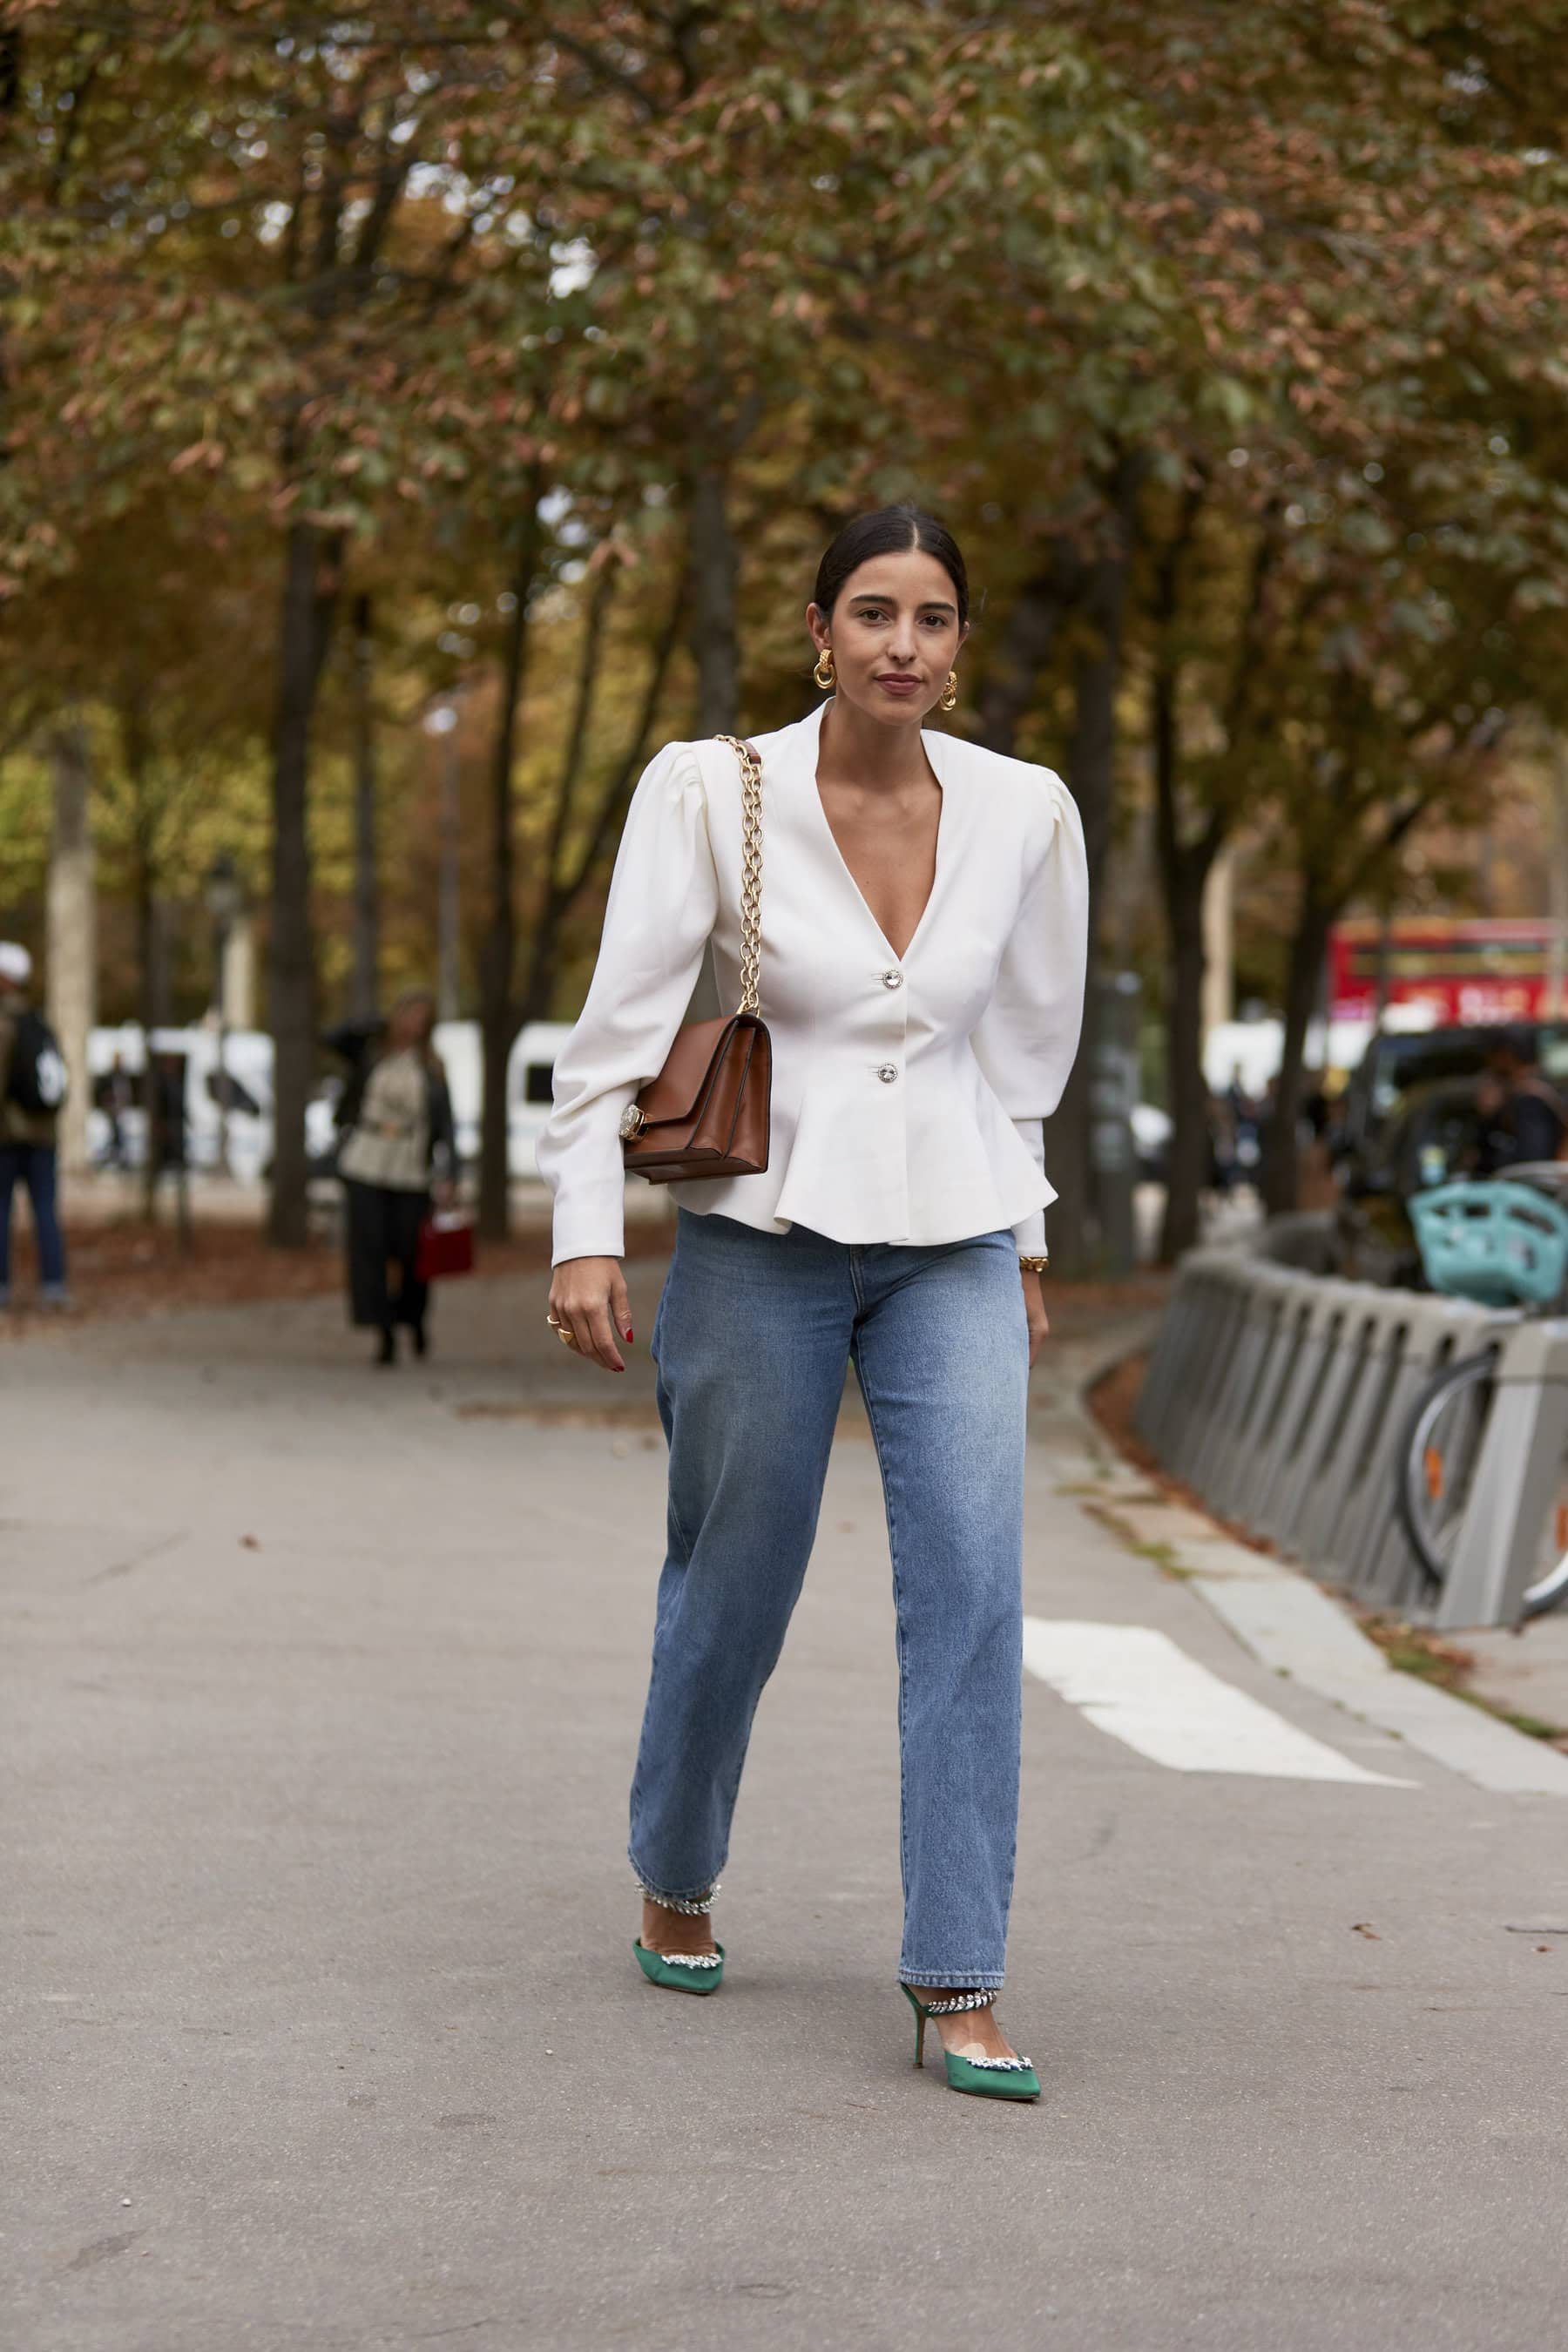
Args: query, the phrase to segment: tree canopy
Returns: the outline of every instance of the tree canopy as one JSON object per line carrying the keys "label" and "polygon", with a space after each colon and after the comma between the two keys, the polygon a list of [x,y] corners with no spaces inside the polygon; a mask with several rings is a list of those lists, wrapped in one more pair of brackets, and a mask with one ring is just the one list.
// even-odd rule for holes
{"label": "tree canopy", "polygon": [[[958,527],[985,596],[953,724],[1064,770],[1084,806],[1100,908],[1114,908],[1129,816],[1152,810],[1162,912],[1143,961],[1164,1013],[1179,1144],[1169,1244],[1188,1239],[1200,1168],[1198,902],[1215,857],[1243,838],[1268,871],[1296,1069],[1326,921],[1390,876],[1418,828],[1481,818],[1520,727],[1559,724],[1558,616],[1568,595],[1565,83],[1558,11],[1543,2],[1076,0],[984,16],[942,1],[896,13],[831,0],[580,7],[398,0],[369,16],[248,0],[13,1],[0,10],[0,829],[22,929],[39,877],[50,730],[87,715],[106,885],[139,905],[191,897],[215,843],[236,848],[266,909],[281,1118],[274,1234],[303,1232],[303,1111],[319,1027],[351,986],[350,905],[380,907],[377,953],[389,981],[433,961],[439,763],[420,721],[453,696],[462,822],[463,990],[483,1016],[492,1094],[519,1019],[573,1007],[636,764],[659,735],[779,723],[809,703],[801,611],[820,543],[858,506],[913,496]],[[1054,1144],[1069,1219],[1089,1202],[1087,1109],[1069,1098]],[[489,1206],[504,1217],[504,1167],[492,1121]],[[145,1003],[133,952],[110,993]],[[355,881],[377,834],[380,901]]]}

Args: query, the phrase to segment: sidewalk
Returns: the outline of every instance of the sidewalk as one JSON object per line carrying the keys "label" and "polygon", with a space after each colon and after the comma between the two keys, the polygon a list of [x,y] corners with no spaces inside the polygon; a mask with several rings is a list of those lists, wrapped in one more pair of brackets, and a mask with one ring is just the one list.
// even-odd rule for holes
{"label": "sidewalk", "polygon": [[[63,1329],[0,1354],[0,1551],[7,1618],[0,1709],[9,1786],[6,2013],[16,2209],[0,2293],[25,2352],[277,2352],[458,2343],[487,2352],[590,2352],[624,2344],[809,2352],[1061,2346],[1063,2352],[1500,2351],[1556,2340],[1567,2124],[1557,2078],[1568,1948],[1563,1806],[1479,1788],[1258,1663],[1192,1589],[1097,1518],[1074,1382],[1110,1329],[1073,1339],[1037,1383],[1030,1476],[1024,1809],[1006,2019],[1047,2084],[1040,2108],[994,2112],[916,2074],[897,1991],[898,1768],[888,1559],[873,1451],[848,1407],[805,1599],[758,1725],[722,1905],[732,1979],[710,2003],[658,1994],[631,1967],[636,1907],[620,1853],[662,1517],[662,1460],[645,1351],[659,1268],[633,1266],[635,1370],[597,1380],[549,1337],[537,1278],[453,1286],[429,1366],[375,1375],[329,1298]],[[1150,1654],[1226,1728],[1205,1765],[1170,1760],[1171,1727],[1130,1696],[1131,1668]]]}
{"label": "sidewalk", "polygon": [[1468,1633],[1456,1637],[1458,1646],[1476,1659],[1475,1669],[1468,1678],[1469,1686],[1495,1704],[1559,1727],[1568,1727],[1568,1606],[1563,1606],[1513,1631],[1490,1630]]}

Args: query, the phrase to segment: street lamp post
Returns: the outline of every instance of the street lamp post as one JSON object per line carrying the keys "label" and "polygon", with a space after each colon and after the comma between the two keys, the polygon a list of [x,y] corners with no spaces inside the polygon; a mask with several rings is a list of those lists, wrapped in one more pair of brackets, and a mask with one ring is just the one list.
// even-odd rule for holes
{"label": "street lamp post", "polygon": [[215,960],[214,1009],[217,1026],[216,1087],[218,1117],[216,1170],[221,1175],[228,1175],[228,1089],[226,1067],[227,1027],[226,971],[229,941],[234,923],[245,903],[243,887],[231,854],[226,849],[216,855],[205,879],[205,902],[214,925]]}

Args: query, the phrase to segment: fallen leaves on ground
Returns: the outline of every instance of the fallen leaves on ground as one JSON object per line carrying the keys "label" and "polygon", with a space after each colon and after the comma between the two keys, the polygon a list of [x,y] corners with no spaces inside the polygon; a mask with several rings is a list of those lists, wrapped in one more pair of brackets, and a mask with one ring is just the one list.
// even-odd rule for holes
{"label": "fallen leaves on ground", "polygon": [[[68,1321],[136,1316],[178,1309],[267,1303],[328,1296],[344,1285],[342,1244],[321,1239],[298,1251],[273,1248],[260,1227],[226,1220],[194,1222],[186,1249],[174,1229],[129,1220],[121,1223],[68,1223],[66,1233],[69,1286],[75,1306]],[[20,1339],[60,1327],[60,1317],[42,1311],[28,1296],[30,1235],[13,1232],[14,1306],[0,1318],[0,1339]],[[500,1244],[479,1244],[478,1271],[487,1276],[547,1273],[551,1263],[548,1232],[536,1227]],[[639,1232],[634,1225],[627,1234],[628,1258],[668,1254],[668,1230],[657,1227]]]}

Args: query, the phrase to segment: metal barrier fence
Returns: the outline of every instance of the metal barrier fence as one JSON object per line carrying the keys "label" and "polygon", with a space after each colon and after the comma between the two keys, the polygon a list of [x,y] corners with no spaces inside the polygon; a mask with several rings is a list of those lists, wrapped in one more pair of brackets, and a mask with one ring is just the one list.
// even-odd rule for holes
{"label": "metal barrier fence", "polygon": [[[1193,1252],[1182,1264],[1139,1401],[1133,1425],[1159,1461],[1218,1515],[1258,1535],[1373,1604],[1450,1628],[1514,1622],[1524,1588],[1538,1571],[1540,1543],[1568,1434],[1568,1323],[1539,1321],[1450,1299],[1350,1282],[1300,1267],[1323,1263],[1323,1221],[1278,1219],[1254,1254],[1230,1249]],[[1403,1530],[1396,1502],[1398,1456],[1416,1393],[1445,1362],[1499,1342],[1500,1374],[1451,1572],[1436,1601]]]}

